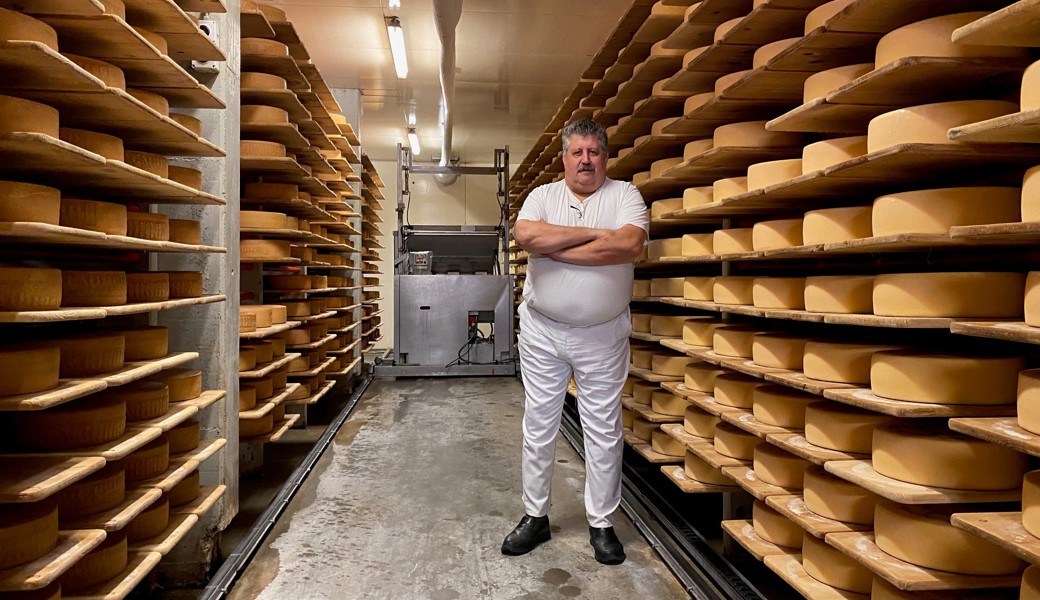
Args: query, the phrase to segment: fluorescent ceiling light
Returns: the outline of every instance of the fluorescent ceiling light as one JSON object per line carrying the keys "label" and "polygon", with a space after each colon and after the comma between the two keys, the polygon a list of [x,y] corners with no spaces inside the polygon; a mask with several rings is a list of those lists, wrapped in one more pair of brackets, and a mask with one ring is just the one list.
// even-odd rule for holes
{"label": "fluorescent ceiling light", "polygon": [[387,27],[392,56],[398,78],[405,79],[408,74],[408,69],[403,31],[399,18],[395,16],[388,19],[387,23]]}
{"label": "fluorescent ceiling light", "polygon": [[391,9],[399,9],[401,6],[400,0],[388,0],[388,7]]}
{"label": "fluorescent ceiling light", "polygon": [[408,131],[408,138],[410,146],[413,156],[418,156],[421,152],[419,141],[416,130],[417,129],[411,128]]}
{"label": "fluorescent ceiling light", "polygon": [[415,112],[409,111],[407,114],[407,122],[408,126],[413,127],[417,126],[417,120]]}

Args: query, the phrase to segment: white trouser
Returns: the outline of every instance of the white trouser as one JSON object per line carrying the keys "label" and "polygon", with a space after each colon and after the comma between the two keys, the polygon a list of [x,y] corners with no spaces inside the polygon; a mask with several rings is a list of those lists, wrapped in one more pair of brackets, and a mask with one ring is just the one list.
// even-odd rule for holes
{"label": "white trouser", "polygon": [[573,374],[577,388],[578,407],[583,429],[586,465],[585,506],[589,524],[594,527],[612,527],[612,515],[620,504],[623,443],[620,396],[627,377],[630,361],[629,338],[631,331],[631,318],[627,310],[615,319],[593,327],[576,327],[554,321],[527,307],[525,302],[519,307],[520,323],[519,348],[526,399],[523,426],[524,440],[522,456],[523,501],[526,513],[532,516],[548,515],[556,444],[569,377]]}

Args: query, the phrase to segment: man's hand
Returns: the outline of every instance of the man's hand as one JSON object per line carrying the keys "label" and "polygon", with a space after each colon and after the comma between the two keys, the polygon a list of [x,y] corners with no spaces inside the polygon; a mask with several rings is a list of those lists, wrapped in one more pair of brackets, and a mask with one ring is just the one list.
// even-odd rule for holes
{"label": "man's hand", "polygon": [[543,221],[533,221],[524,219],[517,222],[514,228],[514,239],[519,246],[531,254],[537,254],[548,255],[555,252],[587,243],[613,233],[611,230],[564,226],[550,224]]}
{"label": "man's hand", "polygon": [[610,231],[606,235],[580,245],[567,248],[547,253],[548,257],[558,261],[576,265],[591,266],[602,266],[627,263],[631,262],[641,253],[647,234],[642,228],[634,225],[625,225],[619,229]]}

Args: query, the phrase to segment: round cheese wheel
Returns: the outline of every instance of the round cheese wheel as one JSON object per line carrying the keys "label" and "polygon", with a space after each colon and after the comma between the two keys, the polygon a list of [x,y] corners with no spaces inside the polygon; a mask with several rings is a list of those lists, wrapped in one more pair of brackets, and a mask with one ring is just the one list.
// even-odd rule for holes
{"label": "round cheese wheel", "polygon": [[[651,281],[650,295],[656,297],[682,297],[685,282],[685,278],[680,277],[674,278],[656,278]],[[338,278],[345,283],[349,280],[345,278]],[[679,327],[681,331],[681,321]]]}
{"label": "round cheese wheel", "polygon": [[777,56],[801,40],[800,37],[779,40],[762,46],[753,54],[753,69],[764,67]]}
{"label": "round cheese wheel", "polygon": [[754,305],[753,289],[755,277],[745,276],[721,276],[714,278],[712,290],[713,301],[718,304],[739,305]]}
{"label": "round cheese wheel", "polygon": [[257,397],[257,401],[262,401],[270,398],[274,395],[273,380],[268,377],[253,380],[253,384]]}
{"label": "round cheese wheel", "polygon": [[311,304],[307,302],[285,302],[281,305],[285,307],[287,318],[307,317],[312,315]]}
{"label": "round cheese wheel", "polygon": [[802,237],[805,245],[838,243],[852,240],[872,237],[872,207],[847,207],[843,208],[826,209],[806,212],[803,221]]}
{"label": "round cheese wheel", "polygon": [[195,298],[203,296],[203,278],[201,272],[189,271],[169,271],[168,274],[170,282],[170,299],[187,298]]}
{"label": "round cheese wheel", "polygon": [[109,160],[123,161],[126,156],[122,139],[114,136],[85,130],[62,127],[59,133],[61,140],[103,157]]}
{"label": "round cheese wheel", "polygon": [[57,269],[30,268],[24,267],[0,267],[0,311],[32,311],[57,309],[62,304],[62,293],[63,273]]}
{"label": "round cheese wheel", "polygon": [[102,81],[106,87],[126,91],[126,82],[124,72],[118,67],[109,63],[96,59],[68,53],[62,53],[64,57],[70,60],[91,75]]}
{"label": "round cheese wheel", "polygon": [[684,412],[684,430],[688,433],[695,436],[708,439],[714,438],[716,426],[722,421],[719,418],[704,411],[694,406],[688,405]]}
{"label": "round cheese wheel", "polygon": [[[712,149],[713,140],[710,138],[691,141],[684,146],[683,157],[684,161],[690,161],[704,154]],[[671,202],[678,201],[680,207],[673,210],[679,210],[682,206],[683,198],[677,198],[665,202]]]}
{"label": "round cheese wheel", "polygon": [[784,219],[756,223],[752,229],[752,245],[755,252],[802,246],[803,219]]}
{"label": "round cheese wheel", "polygon": [[649,244],[647,247],[649,260],[658,260],[663,257],[668,256],[682,256],[683,246],[683,238],[671,238],[667,239],[662,239],[650,240]]}
{"label": "round cheese wheel", "polygon": [[7,569],[14,566],[30,562],[44,556],[56,547],[58,540],[58,512],[57,503],[51,499],[27,504],[13,504],[0,505],[0,569]]}
{"label": "round cheese wheel", "polygon": [[284,260],[290,258],[291,247],[289,241],[262,239],[245,239],[240,241],[240,259],[244,261],[261,261],[266,260],[273,261]]}
{"label": "round cheese wheel", "polygon": [[1031,565],[1024,571],[1021,583],[1019,600],[1037,600],[1040,596],[1040,568],[1035,565]]}
{"label": "round cheese wheel", "polygon": [[803,310],[805,306],[804,299],[806,278],[792,277],[757,277],[753,279],[752,294],[752,300],[755,307],[764,309]]}
{"label": "round cheese wheel", "polygon": [[821,313],[850,314],[872,314],[873,307],[874,276],[816,276],[806,278],[804,290],[804,309],[810,312]]}
{"label": "round cheese wheel", "polygon": [[125,337],[124,360],[129,361],[153,360],[165,357],[169,353],[167,328],[162,326],[139,326],[137,327],[123,328],[116,330]]}
{"label": "round cheese wheel", "polygon": [[242,140],[240,143],[240,153],[243,158],[286,158],[286,147],[280,143],[252,140]]}
{"label": "round cheese wheel", "polygon": [[1040,74],[1040,60],[1031,64],[1024,72],[1021,85],[1020,108],[1023,112],[1035,110],[1040,108]]}
{"label": "round cheese wheel", "polygon": [[801,429],[805,428],[806,412],[808,405],[816,401],[818,397],[800,392],[781,385],[763,385],[755,388],[752,397],[753,413],[756,420],[766,425],[795,429]]}
{"label": "round cheese wheel", "polygon": [[60,451],[93,446],[113,441],[124,434],[126,426],[126,408],[123,399],[102,395],[95,395],[42,411],[15,413],[13,419],[16,425],[14,435],[16,442],[28,448],[47,451]]}
{"label": "round cheese wheel", "polygon": [[123,236],[127,235],[127,211],[125,205],[87,200],[63,198],[60,205],[60,226],[82,229],[104,233],[110,235]]}
{"label": "round cheese wheel", "polygon": [[692,363],[687,365],[684,375],[684,383],[686,387],[693,390],[711,394],[714,393],[715,380],[718,376],[731,372],[726,369],[718,368],[706,363]]}
{"label": "round cheese wheel", "polygon": [[199,471],[196,469],[166,494],[168,500],[171,507],[178,507],[187,504],[198,497],[201,492]]}
{"label": "round cheese wheel", "polygon": [[752,337],[752,360],[759,366],[771,368],[802,370],[804,349],[808,340],[801,337],[784,334],[759,334]]}
{"label": "round cheese wheel", "polygon": [[872,212],[872,229],[874,237],[910,233],[933,234],[949,234],[951,227],[999,223],[1018,222],[1021,217],[1020,207],[1021,193],[1020,188],[1006,187],[963,187],[923,190],[889,194],[875,199]]}
{"label": "round cheese wheel", "polygon": [[806,17],[804,28],[804,33],[807,35],[811,32],[823,26],[833,17],[857,0],[832,0],[812,10]]}
{"label": "round cheese wheel", "polygon": [[272,306],[268,305],[242,305],[240,308],[240,313],[250,313],[255,315],[256,319],[256,326],[259,328],[268,328],[275,324],[273,318],[274,311]]}
{"label": "round cheese wheel", "polygon": [[909,483],[937,487],[968,490],[1005,490],[1019,487],[1028,468],[1028,457],[1010,448],[955,433],[944,427],[936,426],[919,426],[915,428],[899,425],[881,425],[874,430],[872,448],[872,460],[874,468],[881,475]]}
{"label": "round cheese wheel", "polygon": [[717,26],[714,33],[714,42],[718,42],[725,37],[728,33],[736,28],[736,26],[747,16],[741,16],[724,22]]}
{"label": "round cheese wheel", "polygon": [[192,245],[201,245],[201,225],[199,221],[184,219],[169,219],[168,223],[169,227],[169,241],[171,242]]}
{"label": "round cheese wheel", "polygon": [[664,172],[671,168],[683,163],[683,160],[680,156],[675,158],[671,158],[655,161],[651,164],[650,177],[653,180],[661,178]]}
{"label": "round cheese wheel", "polygon": [[165,435],[164,435],[129,455],[124,461],[126,472],[126,478],[128,482],[135,482],[147,480],[159,476],[166,472],[169,467],[169,445]]}
{"label": "round cheese wheel", "polygon": [[[202,174],[200,170],[174,165],[168,165],[167,172],[167,176],[169,180],[195,190],[200,190],[202,187]],[[182,243],[192,243],[190,242],[179,242]],[[197,244],[200,242],[193,242]]]}
{"label": "round cheese wheel", "polygon": [[170,293],[169,278],[167,273],[126,273],[127,291],[127,304],[158,302],[167,301]]}
{"label": "round cheese wheel", "polygon": [[53,341],[60,349],[60,378],[77,378],[108,373],[121,369],[124,365],[125,339],[122,334],[113,332],[101,332],[97,333],[82,334]]}
{"label": "round cheese wheel", "polygon": [[657,391],[652,394],[651,399],[651,406],[653,411],[657,413],[672,416],[684,416],[689,403],[685,398],[670,393],[666,391]]}
{"label": "round cheese wheel", "polygon": [[[747,121],[727,124],[720,126],[713,131],[713,147],[717,148],[726,147],[793,147],[802,145],[803,136],[799,133],[769,131],[765,128],[767,121]],[[716,195],[716,200],[720,199]]]}
{"label": "round cheese wheel", "polygon": [[735,229],[725,229],[717,230],[713,233],[712,246],[715,254],[720,254],[745,253],[754,251],[753,244],[753,228],[737,228]]}
{"label": "round cheese wheel", "polygon": [[[1040,434],[1040,369],[1030,369],[1019,372],[1017,391],[1017,416],[1018,424],[1021,428],[1031,432]],[[0,360],[0,365],[4,361]]]}
{"label": "round cheese wheel", "polygon": [[103,542],[93,550],[78,561],[61,576],[62,592],[75,591],[92,587],[111,580],[121,573],[129,564],[127,539],[125,530],[116,532],[109,532]]}
{"label": "round cheese wheel", "polygon": [[654,335],[659,335],[671,337],[681,337],[684,323],[687,317],[683,316],[673,316],[653,315],[650,320],[650,332]]}
{"label": "round cheese wheel", "polygon": [[[256,355],[255,350],[246,346],[239,347],[239,371],[241,372],[253,370],[256,365]],[[252,315],[240,315],[243,317]]]}
{"label": "round cheese wheel", "polygon": [[652,438],[652,432],[657,430],[657,425],[641,418],[638,417],[634,420],[632,429],[635,436],[643,441],[650,442]]}
{"label": "round cheese wheel", "polygon": [[876,47],[875,64],[878,69],[904,58],[913,57],[970,58],[988,57],[995,58],[1014,58],[1028,56],[1025,48],[1010,46],[990,46],[955,43],[952,39],[953,31],[989,14],[988,12],[980,11],[944,15],[923,20],[900,27],[888,33],[880,39]]}
{"label": "round cheese wheel", "polygon": [[1025,321],[1029,326],[1036,327],[1040,327],[1040,272],[1033,271],[1027,274],[1024,307],[1024,313]]}
{"label": "round cheese wheel", "polygon": [[755,389],[766,384],[761,380],[737,373],[730,372],[716,376],[713,394],[716,402],[725,406],[748,409],[752,409]]}
{"label": "round cheese wheel", "polygon": [[28,222],[58,225],[60,218],[60,191],[55,188],[39,185],[9,181],[0,181],[0,222]]}
{"label": "round cheese wheel", "polygon": [[1025,275],[1021,273],[979,272],[961,272],[957,273],[932,273],[886,274],[877,276],[874,283],[873,298],[874,314],[881,316],[921,317],[962,317],[1011,318],[1023,316]]}
{"label": "round cheese wheel", "polygon": [[106,391],[104,395],[119,398],[125,402],[128,422],[138,422],[157,418],[167,414],[169,407],[169,390],[167,386],[159,382],[142,381],[133,383]]}
{"label": "round cheese wheel", "polygon": [[169,118],[197,136],[201,136],[201,120],[191,116],[178,113],[171,112]]}
{"label": "round cheese wheel", "polygon": [[249,411],[255,408],[257,404],[257,400],[256,387],[250,383],[240,383],[239,388],[239,395],[238,410],[241,412]]}
{"label": "round cheese wheel", "polygon": [[724,75],[715,80],[714,87],[714,94],[717,96],[723,93],[727,89],[751,73],[751,70],[743,70]]}
{"label": "round cheese wheel", "polygon": [[296,373],[308,371],[311,367],[309,358],[306,356],[301,356],[291,361],[288,365],[288,371],[291,373]]}
{"label": "round cheese wheel", "polygon": [[710,256],[716,252],[713,245],[714,235],[709,233],[702,233],[700,234],[686,234],[681,239],[681,255],[689,257],[700,256]]}
{"label": "round cheese wheel", "polygon": [[1018,373],[1026,367],[1025,360],[1019,356],[931,354],[918,351],[894,350],[874,353],[871,359],[870,383],[872,392],[881,397],[912,402],[964,405],[998,405],[1013,404],[1017,396]]}
{"label": "round cheese wheel", "polygon": [[622,427],[626,429],[631,429],[636,414],[635,411],[626,408],[622,408]]}
{"label": "round cheese wheel", "polygon": [[752,516],[754,530],[759,537],[768,542],[788,548],[797,548],[801,546],[804,532],[801,527],[778,512],[767,506],[764,502],[756,500],[753,507]]}
{"label": "round cheese wheel", "polygon": [[54,29],[45,23],[29,16],[12,10],[0,9],[0,39],[7,41],[31,41],[41,43],[57,53],[58,45],[57,35]]}
{"label": "round cheese wheel", "polygon": [[666,376],[683,376],[685,372],[685,367],[695,359],[685,356],[677,356],[654,353],[651,359],[651,370],[656,374]]}
{"label": "round cheese wheel", "polygon": [[1032,471],[1025,474],[1023,481],[1022,498],[1022,523],[1024,528],[1035,537],[1040,537],[1040,471]]}
{"label": "round cheese wheel", "polygon": [[158,94],[144,90],[132,88],[127,88],[127,93],[138,101],[154,111],[165,117],[169,116],[169,101],[164,97]]}
{"label": "round cheese wheel", "polygon": [[290,291],[296,291],[312,289],[312,277],[304,275],[281,275],[277,276],[266,276],[265,282],[268,288],[273,290]]}
{"label": "round cheese wheel", "polygon": [[648,333],[650,330],[650,323],[651,315],[636,313],[631,313],[631,326],[633,332]]}
{"label": "round cheese wheel", "polygon": [[848,65],[825,70],[814,74],[808,77],[803,84],[803,103],[808,104],[818,99],[824,98],[836,90],[850,83],[874,70],[874,63]]}
{"label": "round cheese wheel", "polygon": [[39,133],[55,138],[59,138],[59,118],[57,110],[49,106],[23,99],[0,95],[0,134],[19,133]]}
{"label": "round cheese wheel", "polygon": [[272,40],[260,38],[242,38],[241,43],[241,52],[243,56],[259,56],[274,57],[289,56],[289,50],[288,46],[282,43]]}
{"label": "round cheese wheel", "polygon": [[887,500],[881,500],[877,505],[875,516],[875,541],[881,550],[898,559],[918,566],[947,572],[974,575],[1007,575],[1017,573],[1025,568],[1026,564],[1005,551],[975,535],[952,525],[950,519],[952,514],[974,510],[974,505],[903,506]]}
{"label": "round cheese wheel", "polygon": [[731,326],[717,326],[714,331],[712,347],[715,353],[723,356],[734,357],[752,358],[753,353],[754,336],[767,332],[755,327],[737,325]]}
{"label": "round cheese wheel", "polygon": [[127,212],[127,235],[131,237],[156,241],[169,241],[170,233],[169,217],[163,214],[142,212]]}
{"label": "round cheese wheel", "polygon": [[889,345],[863,344],[839,341],[810,341],[805,344],[803,356],[803,371],[806,377],[820,381],[853,384],[868,384],[870,380],[871,361],[873,354],[877,352],[895,350],[899,348]]}
{"label": "round cheese wheel", "polygon": [[114,508],[122,503],[125,497],[125,475],[124,466],[119,462],[109,462],[100,470],[72,484],[58,492],[56,496],[60,515],[63,520],[71,520],[91,515]]}
{"label": "round cheese wheel", "polygon": [[651,282],[647,280],[641,280],[637,279],[633,281],[633,298],[645,298],[650,296],[650,288]]}
{"label": "round cheese wheel", "polygon": [[832,402],[815,402],[806,407],[805,420],[805,437],[809,444],[841,452],[868,454],[872,451],[872,443],[875,427],[896,421],[892,417]]}
{"label": "round cheese wheel", "polygon": [[141,542],[155,537],[162,533],[169,526],[170,508],[168,499],[164,497],[158,500],[132,520],[126,529],[128,540],[132,542]]}
{"label": "round cheese wheel", "polygon": [[200,422],[193,420],[188,420],[174,427],[167,432],[170,452],[171,455],[176,455],[191,451],[197,448],[200,442]]}
{"label": "round cheese wheel", "polygon": [[714,201],[713,195],[714,191],[714,186],[704,186],[700,187],[691,187],[686,189],[683,194],[683,209],[688,210],[700,206],[713,203]]}
{"label": "round cheese wheel", "polygon": [[44,343],[32,343],[0,346],[0,396],[8,396],[35,393],[49,390],[57,387],[60,367],[60,351],[57,345]]}
{"label": "round cheese wheel", "polygon": [[285,388],[287,384],[287,376],[289,371],[288,368],[282,368],[271,373],[272,385],[275,390],[281,390]]}
{"label": "round cheese wheel", "polygon": [[802,158],[802,175],[820,171],[867,154],[867,136],[852,136],[825,140],[806,145],[803,149]]}
{"label": "round cheese wheel", "polygon": [[272,183],[247,183],[244,187],[243,197],[261,200],[281,200],[290,201],[302,197],[297,186],[292,184]]}
{"label": "round cheese wheel", "polygon": [[748,191],[760,189],[786,182],[802,175],[802,162],[800,158],[762,162],[750,165],[747,170]]}
{"label": "round cheese wheel", "polygon": [[802,547],[802,563],[807,574],[814,579],[834,588],[860,594],[868,594],[871,590],[874,576],[872,572],[858,562],[830,546],[824,541],[808,533],[804,534]]}
{"label": "round cheese wheel", "polygon": [[733,481],[719,469],[713,467],[698,456],[688,451],[685,453],[684,468],[684,472],[686,476],[693,480],[708,484],[726,486],[733,486]]}
{"label": "round cheese wheel", "polygon": [[287,228],[287,219],[284,213],[261,211],[240,211],[240,226],[244,228],[273,229],[282,230]]}
{"label": "round cheese wheel", "polygon": [[170,402],[182,402],[197,398],[202,394],[202,374],[199,370],[188,368],[176,368],[165,370],[156,375],[149,377],[150,381],[159,381],[166,384],[169,388]]}
{"label": "round cheese wheel", "polygon": [[92,307],[125,305],[127,301],[127,291],[126,274],[121,271],[66,271],[61,272],[62,280],[62,307]]}
{"label": "round cheese wheel", "polygon": [[651,220],[657,220],[662,219],[663,215],[673,212],[682,210],[682,198],[672,198],[674,199],[669,199],[654,201],[651,205]]}
{"label": "round cheese wheel", "polygon": [[241,117],[242,123],[249,124],[261,124],[265,125],[274,124],[289,124],[289,116],[287,111],[273,106],[255,105],[243,105],[241,108]]}
{"label": "round cheese wheel", "polygon": [[903,144],[955,144],[962,143],[948,139],[948,131],[952,128],[1017,112],[1018,105],[1012,102],[989,100],[966,100],[931,104],[898,109],[875,117],[868,123],[868,152],[872,153]]}
{"label": "round cheese wheel", "polygon": [[653,430],[651,438],[651,446],[654,451],[668,456],[685,457],[686,449],[683,444],[661,430]]}
{"label": "round cheese wheel", "polygon": [[879,497],[872,492],[860,486],[829,474],[822,466],[812,466],[805,472],[803,494],[805,508],[818,516],[847,523],[869,525],[873,523],[875,507]]}
{"label": "round cheese wheel", "polygon": [[754,451],[753,468],[756,478],[766,483],[792,489],[802,489],[805,470],[812,464],[807,461],[787,452],[771,444],[764,443],[756,446]]}

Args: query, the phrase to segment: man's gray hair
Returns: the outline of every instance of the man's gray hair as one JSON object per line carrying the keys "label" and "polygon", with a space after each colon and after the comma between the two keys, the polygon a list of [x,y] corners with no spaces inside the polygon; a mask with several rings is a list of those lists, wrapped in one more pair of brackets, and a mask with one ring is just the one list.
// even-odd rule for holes
{"label": "man's gray hair", "polygon": [[595,121],[589,118],[584,118],[570,123],[563,129],[562,136],[563,153],[568,151],[571,137],[575,135],[582,137],[596,137],[604,153],[608,150],[608,139],[606,131],[604,127]]}

